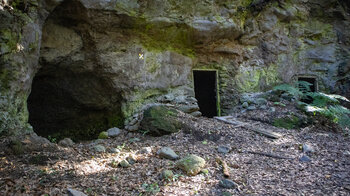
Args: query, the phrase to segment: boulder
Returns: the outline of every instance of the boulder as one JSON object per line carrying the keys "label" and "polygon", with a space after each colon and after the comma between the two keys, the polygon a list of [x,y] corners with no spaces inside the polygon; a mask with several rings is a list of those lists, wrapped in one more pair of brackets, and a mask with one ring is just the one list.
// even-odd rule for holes
{"label": "boulder", "polygon": [[119,163],[120,167],[127,168],[131,166],[131,165],[127,160],[123,160]]}
{"label": "boulder", "polygon": [[242,105],[243,108],[248,108],[249,106],[248,102],[244,102]]}
{"label": "boulder", "polygon": [[59,141],[58,145],[65,147],[70,147],[74,145],[74,142],[69,138],[64,138],[64,139]]}
{"label": "boulder", "polygon": [[96,145],[92,148],[97,152],[105,152],[106,150],[104,146],[100,145]]}
{"label": "boulder", "polygon": [[219,146],[217,150],[218,150],[219,153],[225,154],[229,152],[230,151],[230,147],[226,146]]}
{"label": "boulder", "polygon": [[108,137],[116,137],[121,134],[121,130],[119,128],[113,127],[115,128],[111,128],[107,130],[107,133]]}
{"label": "boulder", "polygon": [[160,149],[157,153],[161,158],[164,158],[174,160],[178,159],[179,157],[171,148],[167,147],[164,147]]}
{"label": "boulder", "polygon": [[304,155],[298,160],[301,162],[311,162],[311,160],[308,156]]}
{"label": "boulder", "polygon": [[72,189],[68,188],[67,190],[68,196],[88,196],[82,192]]}
{"label": "boulder", "polygon": [[194,155],[189,155],[179,160],[176,164],[176,166],[181,169],[188,175],[194,176],[198,174],[204,167],[206,163],[204,159],[198,156]]}
{"label": "boulder", "polygon": [[223,179],[225,180],[221,180],[219,183],[219,186],[223,188],[229,189],[233,189],[238,187],[238,186],[234,181],[227,179]]}
{"label": "boulder", "polygon": [[169,134],[174,133],[179,131],[181,127],[181,122],[176,118],[178,113],[178,111],[174,109],[165,106],[159,105],[155,105],[157,106],[152,106],[145,110],[144,113],[144,117],[141,122],[141,129],[145,131],[148,131],[148,134],[155,136],[160,136]]}
{"label": "boulder", "polygon": [[302,149],[304,153],[311,153],[315,152],[314,148],[310,145],[306,144],[303,144]]}

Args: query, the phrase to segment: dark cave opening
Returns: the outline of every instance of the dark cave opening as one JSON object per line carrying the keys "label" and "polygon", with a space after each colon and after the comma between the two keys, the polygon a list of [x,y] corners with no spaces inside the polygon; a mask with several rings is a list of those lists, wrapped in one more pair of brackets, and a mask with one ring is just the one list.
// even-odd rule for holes
{"label": "dark cave opening", "polygon": [[112,127],[122,127],[124,121],[121,109],[122,97],[121,93],[100,69],[95,54],[95,43],[90,36],[91,27],[82,19],[86,13],[82,5],[77,1],[65,1],[50,14],[43,27],[42,41],[39,62],[40,68],[33,80],[31,92],[28,98],[27,105],[29,113],[29,123],[33,126],[34,130],[38,135],[60,139],[67,137],[77,140],[93,139],[97,137],[100,132]]}
{"label": "dark cave opening", "polygon": [[212,117],[217,116],[218,112],[217,111],[217,72],[215,71],[198,70],[194,70],[193,72],[194,82],[195,96],[198,101],[199,108],[202,115],[208,117]]}

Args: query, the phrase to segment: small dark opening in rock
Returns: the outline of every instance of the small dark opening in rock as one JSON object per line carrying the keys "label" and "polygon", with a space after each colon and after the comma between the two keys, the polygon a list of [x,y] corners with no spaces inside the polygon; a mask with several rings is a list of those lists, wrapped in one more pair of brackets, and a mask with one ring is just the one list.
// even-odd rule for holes
{"label": "small dark opening in rock", "polygon": [[210,117],[218,116],[217,115],[217,72],[215,71],[196,70],[194,71],[193,72],[194,82],[195,96],[198,101],[198,104],[200,108],[200,112],[201,112],[203,116]]}
{"label": "small dark opening in rock", "polygon": [[[299,87],[299,89],[303,91],[303,93],[307,93],[307,92],[304,87],[305,85],[302,83],[300,82],[307,82],[307,84],[311,84],[309,86],[309,92],[316,92],[317,90],[317,82],[315,77],[298,77]],[[305,97],[300,100],[306,103],[312,103],[313,100],[312,97],[308,96]]]}

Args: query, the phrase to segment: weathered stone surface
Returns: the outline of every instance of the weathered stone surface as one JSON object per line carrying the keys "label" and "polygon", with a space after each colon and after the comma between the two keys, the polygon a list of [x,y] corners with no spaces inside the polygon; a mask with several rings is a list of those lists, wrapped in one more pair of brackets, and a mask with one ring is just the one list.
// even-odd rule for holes
{"label": "weathered stone surface", "polygon": [[108,136],[109,137],[116,137],[121,134],[121,130],[119,128],[113,127],[115,128],[111,128],[107,130]]}
{"label": "weathered stone surface", "polygon": [[304,155],[298,160],[301,162],[311,162],[311,160],[308,156]]}
{"label": "weathered stone surface", "polygon": [[223,179],[225,180],[221,180],[219,183],[220,187],[228,189],[233,189],[238,187],[238,185],[233,181],[228,179]]}
{"label": "weathered stone surface", "polygon": [[172,171],[170,170],[163,170],[161,174],[161,178],[165,180],[171,180],[174,175]]}
{"label": "weathered stone surface", "polygon": [[104,146],[100,145],[96,145],[92,148],[97,152],[105,152],[106,150]]}
{"label": "weathered stone surface", "polygon": [[147,131],[149,135],[150,134],[155,136],[159,136],[174,133],[179,131],[181,126],[180,120],[179,122],[176,117],[178,112],[176,110],[163,106],[152,106],[145,110],[143,115],[143,119],[141,123],[141,129]]}
{"label": "weathered stone surface", "polygon": [[68,196],[88,196],[82,192],[72,189],[68,188],[67,190]]}
{"label": "weathered stone surface", "polygon": [[119,163],[120,167],[127,168],[131,166],[131,165],[127,160],[123,160]]}
{"label": "weathered stone surface", "polygon": [[[158,97],[169,94],[172,88],[191,87],[191,68],[217,69],[220,74],[219,85],[221,112],[226,115],[239,101],[237,94],[265,90],[279,83],[292,83],[299,75],[312,75],[318,77],[319,90],[350,96],[349,67],[350,24],[347,13],[349,5],[343,2],[339,3],[335,0],[316,2],[312,0],[298,1],[287,1],[278,6],[270,1],[255,1],[247,5],[247,1],[239,0],[232,4],[215,1],[174,0],[158,1],[153,0],[137,1],[76,0],[78,1],[46,0],[38,4],[29,3],[26,10],[17,9],[16,15],[6,6],[1,10],[0,25],[0,134],[19,135],[32,132],[28,119],[36,132],[44,136],[59,132],[62,136],[72,132],[77,138],[86,133],[88,138],[96,138],[100,131],[115,126],[122,127],[124,120],[129,118],[146,104],[156,102]],[[167,102],[175,102],[178,96],[168,98]],[[131,124],[132,130],[137,130],[138,124]],[[181,99],[182,104],[191,102]],[[82,131],[89,129],[89,133]]]}
{"label": "weathered stone surface", "polygon": [[230,151],[230,147],[226,146],[219,146],[217,150],[218,150],[219,153],[221,153],[225,154],[229,152]]}
{"label": "weathered stone surface", "polygon": [[205,164],[205,160],[202,158],[198,156],[194,155],[189,155],[179,160],[176,164],[176,166],[184,171],[187,175],[191,175],[192,176],[196,175],[204,168]]}
{"label": "weathered stone surface", "polygon": [[58,145],[65,147],[70,147],[74,145],[74,142],[69,138],[64,138],[64,139],[58,142]]}
{"label": "weathered stone surface", "polygon": [[314,153],[315,152],[314,148],[310,145],[306,144],[303,144],[302,149],[304,153]]}
{"label": "weathered stone surface", "polygon": [[179,157],[171,148],[167,147],[162,147],[162,148],[158,150],[157,154],[162,158],[164,158],[174,160],[178,159]]}

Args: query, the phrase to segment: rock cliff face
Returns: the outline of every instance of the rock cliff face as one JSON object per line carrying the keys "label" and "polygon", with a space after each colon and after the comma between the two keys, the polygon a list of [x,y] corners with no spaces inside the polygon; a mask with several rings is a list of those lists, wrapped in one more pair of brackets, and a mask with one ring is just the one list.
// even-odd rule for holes
{"label": "rock cliff face", "polygon": [[222,1],[210,0],[206,1],[196,0],[77,0],[16,1],[3,1],[0,5],[0,38],[1,42],[0,59],[0,134],[21,134],[31,131],[30,123],[37,132],[48,135],[57,132],[81,130],[95,132],[113,126],[122,126],[130,122],[134,113],[138,112],[143,105],[156,102],[175,95],[183,100],[171,99],[181,108],[187,104],[196,104],[193,96],[192,69],[213,69],[218,70],[220,105],[223,114],[227,114],[238,101],[239,94],[264,90],[282,82],[291,83],[301,76],[313,77],[318,81],[318,90],[350,96],[350,6],[348,1],[332,0],[230,0]]}

